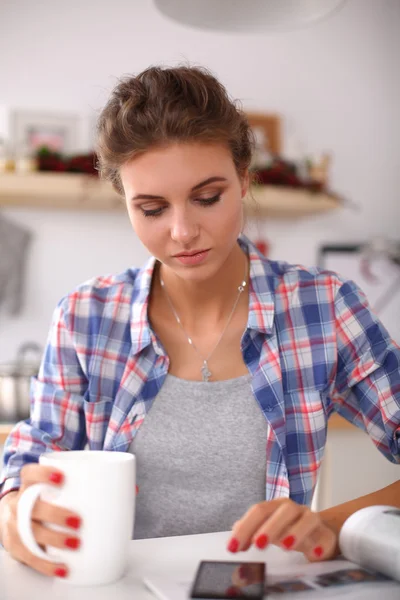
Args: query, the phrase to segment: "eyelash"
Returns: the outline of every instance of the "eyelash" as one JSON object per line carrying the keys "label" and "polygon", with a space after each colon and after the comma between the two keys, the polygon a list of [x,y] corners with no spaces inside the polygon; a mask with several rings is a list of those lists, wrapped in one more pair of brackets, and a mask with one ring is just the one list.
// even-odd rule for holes
{"label": "eyelash", "polygon": [[[198,200],[199,204],[206,207],[206,206],[210,206],[214,204],[219,201],[221,197],[221,193],[218,193],[218,194],[210,198],[206,198],[200,199]],[[140,209],[145,217],[157,217],[161,215],[165,208],[161,207],[160,208],[149,210]]]}

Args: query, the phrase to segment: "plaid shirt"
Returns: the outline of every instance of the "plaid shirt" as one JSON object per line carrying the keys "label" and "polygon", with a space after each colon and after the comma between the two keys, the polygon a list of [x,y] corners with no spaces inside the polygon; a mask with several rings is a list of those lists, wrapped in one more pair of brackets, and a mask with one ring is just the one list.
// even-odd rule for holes
{"label": "plaid shirt", "polygon": [[[266,260],[244,236],[238,241],[250,257],[249,311],[247,327],[241,341],[243,358],[252,376],[253,393],[269,425],[266,442],[266,499],[289,497],[301,504],[310,504],[324,452],[328,419],[334,410],[368,433],[379,450],[391,461],[400,463],[400,351],[376,316],[372,313],[362,292],[350,281],[343,281],[333,272]],[[37,462],[40,455],[47,450],[81,449],[127,451],[165,380],[169,366],[169,359],[149,324],[147,311],[152,277],[155,261],[153,257],[142,269],[130,269],[117,276],[100,277],[85,283],[60,301],[56,310],[39,374],[32,382],[30,419],[16,425],[6,442],[0,492],[5,493],[20,486],[20,467],[29,462]]]}

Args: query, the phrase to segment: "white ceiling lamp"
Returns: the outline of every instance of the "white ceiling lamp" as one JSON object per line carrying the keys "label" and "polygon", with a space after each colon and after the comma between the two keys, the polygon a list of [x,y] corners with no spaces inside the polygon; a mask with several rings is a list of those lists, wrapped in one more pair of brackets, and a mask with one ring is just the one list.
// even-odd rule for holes
{"label": "white ceiling lamp", "polygon": [[343,5],[348,0],[154,0],[155,4],[162,14],[181,24],[200,29],[250,33],[280,30],[288,30],[297,29],[309,25],[326,18]]}

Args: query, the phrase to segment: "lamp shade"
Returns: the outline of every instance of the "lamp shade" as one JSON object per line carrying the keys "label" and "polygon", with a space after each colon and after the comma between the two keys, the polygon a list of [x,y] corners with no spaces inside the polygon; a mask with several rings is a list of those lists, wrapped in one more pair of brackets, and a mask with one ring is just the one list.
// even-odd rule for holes
{"label": "lamp shade", "polygon": [[156,6],[162,14],[181,24],[200,29],[250,33],[277,30],[289,30],[303,27],[323,19],[342,6],[348,0],[154,0]]}

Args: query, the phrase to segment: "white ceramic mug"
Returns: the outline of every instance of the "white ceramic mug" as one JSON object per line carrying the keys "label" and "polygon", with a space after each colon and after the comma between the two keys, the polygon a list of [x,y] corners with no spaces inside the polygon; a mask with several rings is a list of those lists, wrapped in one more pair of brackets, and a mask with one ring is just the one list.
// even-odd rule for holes
{"label": "white ceramic mug", "polygon": [[[77,585],[102,585],[114,582],[123,576],[127,563],[130,541],[133,535],[135,500],[136,465],[134,456],[128,453],[101,451],[58,451],[42,454],[39,460],[40,464],[53,467],[64,473],[64,482],[58,487],[47,484],[35,484],[27,488],[20,498],[17,509],[17,524],[20,537],[25,546],[36,556],[55,562],[62,562],[68,567],[69,573],[64,581]],[[46,553],[40,548],[33,536],[31,525],[31,515],[34,504],[39,496],[42,500],[71,510],[82,519],[82,525],[77,534],[82,542],[78,550],[64,550],[48,546]],[[52,529],[63,530],[62,528],[52,525]],[[65,529],[65,532],[71,534],[71,530]]]}

